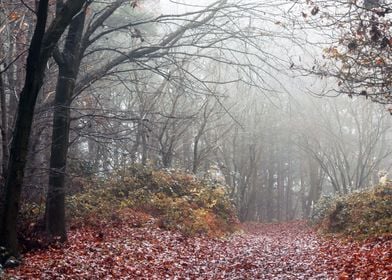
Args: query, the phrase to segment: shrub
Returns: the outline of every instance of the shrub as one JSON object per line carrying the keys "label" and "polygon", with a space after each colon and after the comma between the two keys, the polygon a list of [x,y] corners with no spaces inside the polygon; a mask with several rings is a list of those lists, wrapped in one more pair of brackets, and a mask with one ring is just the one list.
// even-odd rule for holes
{"label": "shrub", "polygon": [[313,224],[317,224],[327,217],[329,211],[334,203],[335,197],[331,195],[324,195],[313,205],[312,210],[310,216],[310,220]]}
{"label": "shrub", "polygon": [[94,187],[90,187],[87,191],[70,196],[67,201],[68,209],[68,215],[74,224],[83,223],[92,223],[103,218],[111,218],[112,214],[127,208],[147,213],[157,218],[159,226],[169,229],[176,229],[188,235],[199,234],[206,234],[215,236],[234,231],[238,223],[234,206],[227,194],[224,186],[201,180],[190,174],[175,170],[153,170],[139,166],[133,166],[126,170],[115,173],[103,182],[96,182]]}
{"label": "shrub", "polygon": [[384,186],[378,186],[370,190],[352,193],[348,195],[336,198],[318,203],[320,209],[322,209],[314,220],[317,221],[325,232],[340,233],[360,238],[365,238],[369,236],[377,236],[392,233],[392,184],[388,184]]}

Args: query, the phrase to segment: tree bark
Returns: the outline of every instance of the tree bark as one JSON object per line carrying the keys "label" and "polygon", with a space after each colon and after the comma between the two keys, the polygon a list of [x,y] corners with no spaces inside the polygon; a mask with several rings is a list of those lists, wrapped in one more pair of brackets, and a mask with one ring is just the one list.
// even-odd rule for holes
{"label": "tree bark", "polygon": [[52,23],[45,32],[48,13],[48,0],[40,0],[37,12],[37,21],[33,36],[30,44],[26,67],[26,76],[24,86],[20,96],[17,113],[8,166],[8,174],[5,186],[5,195],[4,210],[1,216],[0,241],[12,255],[19,256],[19,245],[17,235],[17,219],[19,210],[20,198],[26,163],[29,142],[35,105],[38,94],[43,84],[44,75],[47,62],[54,48],[65,29],[69,24],[74,16],[82,7],[85,1],[76,0],[68,1],[62,12]]}
{"label": "tree bark", "polygon": [[2,74],[0,74],[0,99],[1,121],[1,127],[2,149],[2,158],[1,162],[2,170],[2,175],[4,182],[6,178],[8,159],[9,155],[8,146],[8,127],[6,99],[5,87]]}
{"label": "tree bark", "polygon": [[47,232],[52,239],[56,238],[64,242],[67,238],[66,231],[65,208],[65,185],[66,167],[69,137],[70,113],[70,107],[81,60],[81,50],[80,43],[83,31],[85,18],[85,12],[82,12],[75,18],[70,25],[63,52],[57,60],[59,68],[58,79],[54,104],[52,141],[51,150],[49,178],[49,183],[46,204],[46,228]]}
{"label": "tree bark", "polygon": [[19,247],[16,230],[17,222],[17,216],[19,209],[20,197],[24,174],[24,170],[27,155],[29,138],[31,130],[35,102],[43,81],[44,68],[40,59],[41,46],[45,32],[46,21],[47,19],[48,1],[40,1],[37,16],[37,23],[31,43],[26,68],[26,77],[24,89],[22,91],[18,107],[18,112],[11,149],[7,180],[5,187],[5,198],[4,209],[1,222],[1,230],[0,239],[3,244],[13,255],[18,255],[19,251]]}

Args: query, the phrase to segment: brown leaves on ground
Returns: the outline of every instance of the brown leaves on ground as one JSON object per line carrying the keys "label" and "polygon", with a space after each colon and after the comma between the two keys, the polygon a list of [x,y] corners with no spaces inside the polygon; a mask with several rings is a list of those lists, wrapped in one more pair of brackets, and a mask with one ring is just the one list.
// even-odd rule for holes
{"label": "brown leaves on ground", "polygon": [[392,279],[392,239],[387,237],[361,243],[321,238],[302,222],[292,222],[281,224],[248,224],[244,226],[244,232],[235,234],[225,239],[214,239],[206,237],[185,237],[178,233],[157,228],[152,219],[142,227],[134,227],[132,221],[123,221],[119,224],[103,225],[99,228],[83,228],[71,231],[67,244],[41,251],[37,251],[25,254],[22,267],[7,271],[9,276],[16,276],[20,279]]}

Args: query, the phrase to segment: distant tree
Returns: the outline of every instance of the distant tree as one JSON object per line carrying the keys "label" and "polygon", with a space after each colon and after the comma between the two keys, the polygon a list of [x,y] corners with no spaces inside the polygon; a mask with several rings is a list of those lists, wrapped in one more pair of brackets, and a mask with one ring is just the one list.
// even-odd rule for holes
{"label": "distant tree", "polygon": [[[179,107],[177,100],[183,99],[184,88],[193,88],[201,94],[214,94],[209,84],[218,84],[222,81],[212,81],[208,78],[200,78],[204,73],[197,69],[203,67],[194,66],[194,72],[188,70],[180,64],[199,60],[205,63],[212,62],[228,65],[244,73],[244,80],[254,84],[256,79],[249,74],[257,75],[258,64],[249,62],[250,56],[261,63],[259,55],[237,49],[237,45],[249,44],[260,50],[256,42],[258,38],[255,34],[259,31],[256,27],[252,29],[239,23],[246,14],[252,14],[259,3],[240,4],[223,0],[216,1],[204,7],[200,7],[194,11],[173,15],[152,15],[148,12],[141,15],[135,9],[137,1],[130,5],[128,1],[118,0],[109,4],[101,3],[93,3],[89,8],[90,15],[84,20],[78,21],[81,16],[76,17],[70,27],[64,46],[55,50],[54,57],[59,67],[59,75],[53,116],[54,124],[50,164],[49,189],[47,199],[46,224],[48,232],[52,235],[58,235],[65,239],[64,199],[65,176],[71,115],[71,103],[84,91],[101,80],[109,77],[118,81],[127,88],[137,90],[139,81],[126,82],[125,76],[131,72],[147,72],[164,78],[171,87],[172,92],[164,96],[174,98],[172,103],[163,101],[157,108],[160,114],[166,114],[152,130],[154,149],[158,151],[162,167],[171,167],[178,140],[188,128],[183,114],[178,116]],[[111,117],[96,112],[88,114],[90,119],[104,117],[110,124],[110,118],[119,124],[109,127],[122,129],[126,127],[125,122],[137,123],[140,129],[136,136],[137,145],[143,142],[143,162],[146,162],[147,137],[145,131],[145,119],[152,120],[133,113],[131,117],[123,117],[124,123],[120,124],[118,117],[121,113],[113,115],[114,110],[109,110]],[[196,138],[196,157],[200,157],[199,143],[201,135]],[[237,56],[233,57],[232,52],[245,57],[247,62],[242,64]],[[224,24],[225,19],[229,22],[233,22],[231,30]],[[107,133],[105,139],[115,139],[114,134]],[[163,29],[154,33],[148,30],[152,28]],[[95,129],[90,126],[84,133],[87,134]],[[127,148],[120,152],[117,148],[116,154],[127,153]],[[172,72],[173,65],[182,69]],[[103,139],[100,131],[93,134]],[[156,125],[150,120],[149,126]],[[180,108],[183,113],[187,108]],[[194,162],[196,171],[198,163]],[[108,40],[114,38],[113,43]]]}
{"label": "distant tree", "polygon": [[[313,164],[317,163],[327,178],[324,187],[330,186],[333,192],[342,193],[346,194],[355,190],[362,189],[376,183],[372,179],[372,175],[377,172],[380,167],[391,154],[391,148],[385,142],[391,130],[387,117],[377,105],[371,104],[367,104],[366,101],[357,99],[354,103],[346,102],[342,102],[342,100],[329,100],[322,102],[314,102],[308,110],[308,114],[316,108],[314,117],[320,117],[316,127],[315,123],[303,120],[300,132],[302,139],[299,144],[309,155],[312,159]],[[305,118],[310,119],[307,114]]]}

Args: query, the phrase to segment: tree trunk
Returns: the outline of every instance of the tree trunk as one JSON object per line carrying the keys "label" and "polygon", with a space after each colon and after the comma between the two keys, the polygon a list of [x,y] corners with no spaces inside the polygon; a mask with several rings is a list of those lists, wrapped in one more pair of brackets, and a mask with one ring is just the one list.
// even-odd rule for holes
{"label": "tree trunk", "polygon": [[286,190],[286,220],[293,220],[295,216],[295,208],[293,208],[293,189],[292,191],[293,185],[293,176],[292,171],[293,173],[292,167],[291,150],[290,151],[288,161],[289,164],[288,167],[287,183]]}
{"label": "tree trunk", "polygon": [[283,169],[284,165],[284,163],[282,159],[279,159],[278,161],[277,178],[277,199],[276,203],[277,215],[277,219],[278,221],[282,221],[282,214],[284,211],[283,212],[284,190],[285,186],[284,185],[284,179],[285,173]]}
{"label": "tree trunk", "polygon": [[148,139],[147,130],[145,126],[146,124],[143,123],[142,132],[142,165],[146,166],[145,165],[147,164],[148,154],[148,150],[147,143]]}
{"label": "tree trunk", "polygon": [[69,79],[63,69],[59,69],[59,77],[56,92],[53,119],[53,127],[49,177],[49,184],[46,205],[46,225],[48,234],[53,237],[59,237],[63,242],[66,238],[65,217],[64,207],[65,209],[65,192],[64,188],[66,160],[68,147],[69,125],[69,118],[70,112],[69,107],[72,90],[74,83],[71,79]]}
{"label": "tree trunk", "polygon": [[10,158],[8,168],[8,174],[5,187],[5,197],[4,210],[2,214],[1,225],[0,239],[3,245],[8,249],[11,254],[15,255],[19,255],[19,247],[16,230],[17,224],[17,217],[19,210],[20,197],[23,180],[29,141],[36,99],[43,82],[44,72],[46,61],[42,61],[40,54],[41,50],[41,46],[44,36],[47,17],[48,0],[41,1],[38,9],[36,26],[29,50],[29,54],[27,59],[25,84],[21,94],[18,106],[18,113],[15,125],[13,141],[11,147]]}
{"label": "tree trunk", "polygon": [[273,190],[275,181],[274,176],[274,172],[273,163],[271,160],[268,170],[268,180],[266,194],[266,206],[267,222],[272,222],[274,219],[274,192]]}
{"label": "tree trunk", "polygon": [[[8,155],[8,135],[7,128],[8,130],[6,103],[5,90],[5,86],[3,80],[3,75],[4,74],[0,73],[0,98],[1,120],[1,129],[0,127],[1,132],[2,152],[1,165],[1,169],[0,192],[0,198],[4,197],[4,183],[7,177],[6,175],[7,171]],[[3,211],[3,204],[1,200],[0,202],[0,213],[4,212]]]}
{"label": "tree trunk", "polygon": [[53,126],[50,165],[48,190],[46,204],[46,228],[47,232],[52,239],[56,238],[64,242],[67,238],[66,231],[65,208],[65,180],[67,156],[68,152],[70,117],[70,107],[81,60],[80,52],[81,48],[80,42],[84,26],[85,14],[83,11],[71,22],[63,52],[58,60],[59,72],[54,105],[53,120]]}
{"label": "tree trunk", "polygon": [[199,141],[200,138],[199,133],[194,139],[193,155],[192,170],[193,173],[196,174],[199,166],[199,153],[198,149]]}
{"label": "tree trunk", "polygon": [[7,179],[5,186],[5,197],[4,210],[1,216],[0,239],[1,245],[5,246],[10,253],[16,256],[19,256],[19,246],[16,231],[22,185],[23,181],[29,142],[36,100],[43,83],[44,74],[47,62],[54,48],[65,29],[69,24],[74,16],[83,6],[85,1],[76,0],[68,1],[60,16],[56,17],[45,33],[48,11],[48,0],[40,0],[37,12],[37,21],[33,36],[30,44],[26,67],[26,76],[24,86],[20,96],[17,113],[8,166]]}
{"label": "tree trunk", "polygon": [[5,87],[2,74],[0,74],[0,99],[1,121],[1,127],[2,149],[2,158],[1,162],[2,170],[2,176],[5,181],[6,178],[8,158],[9,156],[8,149],[8,127],[6,99]]}
{"label": "tree trunk", "polygon": [[322,189],[322,184],[321,180],[320,169],[316,164],[314,160],[310,157],[308,159],[310,186],[309,193],[307,201],[307,205],[306,214],[308,217],[311,212],[312,208],[312,205],[317,202],[321,195]]}

